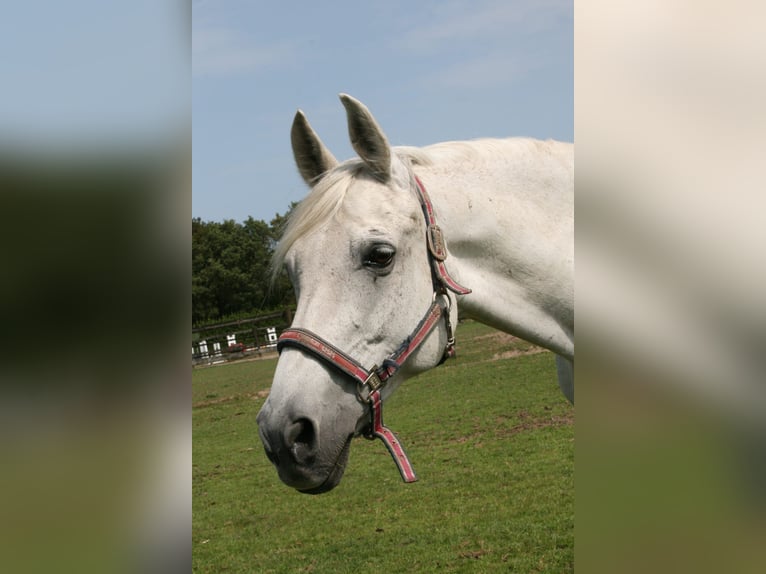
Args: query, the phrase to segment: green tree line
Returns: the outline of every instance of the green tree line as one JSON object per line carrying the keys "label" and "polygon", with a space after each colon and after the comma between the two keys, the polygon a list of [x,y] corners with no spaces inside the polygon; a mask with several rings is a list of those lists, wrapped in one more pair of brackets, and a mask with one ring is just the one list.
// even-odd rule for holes
{"label": "green tree line", "polygon": [[285,222],[287,215],[278,215],[269,223],[249,217],[242,223],[231,220],[206,222],[198,218],[192,218],[192,321],[195,326],[214,321],[255,314],[293,304],[294,296],[289,280],[283,272],[272,285],[270,267],[272,254]]}

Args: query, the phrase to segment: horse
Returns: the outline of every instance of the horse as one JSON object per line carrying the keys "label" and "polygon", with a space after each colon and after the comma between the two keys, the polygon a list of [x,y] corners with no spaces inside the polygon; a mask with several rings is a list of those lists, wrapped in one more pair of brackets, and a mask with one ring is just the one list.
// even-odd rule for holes
{"label": "horse", "polygon": [[392,146],[366,105],[346,94],[341,94],[352,146],[358,157],[340,163],[320,140],[299,108],[291,128],[292,148],[297,167],[310,192],[294,210],[273,255],[274,274],[286,268],[298,301],[292,324],[278,339],[279,357],[270,393],[256,419],[266,454],[284,483],[303,493],[318,494],[332,490],[342,479],[353,437],[381,438],[393,456],[406,483],[417,480],[400,442],[382,423],[382,404],[407,379],[436,366],[454,353],[454,326],[460,313],[554,352],[560,388],[569,401],[574,403],[574,282],[573,143],[517,138],[445,142],[422,147]]}

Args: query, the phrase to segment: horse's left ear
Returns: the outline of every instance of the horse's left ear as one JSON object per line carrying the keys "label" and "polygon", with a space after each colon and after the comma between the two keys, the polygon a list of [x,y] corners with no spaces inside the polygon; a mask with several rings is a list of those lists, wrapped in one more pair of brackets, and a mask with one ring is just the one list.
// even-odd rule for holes
{"label": "horse's left ear", "polygon": [[364,162],[370,169],[375,177],[383,182],[387,182],[391,177],[391,150],[386,136],[366,106],[347,94],[340,94],[340,99],[346,110],[351,143],[353,148]]}

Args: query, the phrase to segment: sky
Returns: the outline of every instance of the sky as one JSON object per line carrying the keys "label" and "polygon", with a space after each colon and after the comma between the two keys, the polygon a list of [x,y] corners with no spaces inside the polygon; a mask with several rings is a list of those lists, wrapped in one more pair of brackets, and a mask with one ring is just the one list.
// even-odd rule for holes
{"label": "sky", "polygon": [[436,0],[368,2],[342,0],[330,2],[268,2],[237,0],[194,1],[192,11],[192,54],[193,216],[206,221],[243,220],[249,216],[269,222],[309,191],[298,174],[290,146],[289,131],[296,109],[302,109],[322,140],[339,160],[353,157],[339,93],[348,93],[367,105],[393,145],[426,145],[440,141],[517,136],[573,141],[573,5],[571,0]]}
{"label": "sky", "polygon": [[190,67],[189,16],[179,9],[178,3],[153,0],[132,0],[128,2],[106,2],[102,0],[30,0],[4,3],[0,27],[0,76],[2,83],[0,102],[0,141],[68,149],[76,145],[108,144],[114,145],[165,137],[171,132],[180,132],[189,121],[191,96],[189,87]]}

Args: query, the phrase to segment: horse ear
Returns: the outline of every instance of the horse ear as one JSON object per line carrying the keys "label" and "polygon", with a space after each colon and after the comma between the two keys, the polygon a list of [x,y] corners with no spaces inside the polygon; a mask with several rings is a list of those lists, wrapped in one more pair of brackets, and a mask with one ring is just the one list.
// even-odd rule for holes
{"label": "horse ear", "polygon": [[298,110],[294,118],[291,130],[291,140],[294,157],[298,168],[304,180],[309,186],[313,186],[323,174],[329,171],[339,163],[332,154],[324,145],[311,127],[302,111]]}
{"label": "horse ear", "polygon": [[340,99],[346,110],[348,122],[348,126],[352,147],[371,170],[374,176],[385,183],[391,176],[391,153],[388,141],[382,130],[366,106],[357,100],[346,94],[340,94]]}

